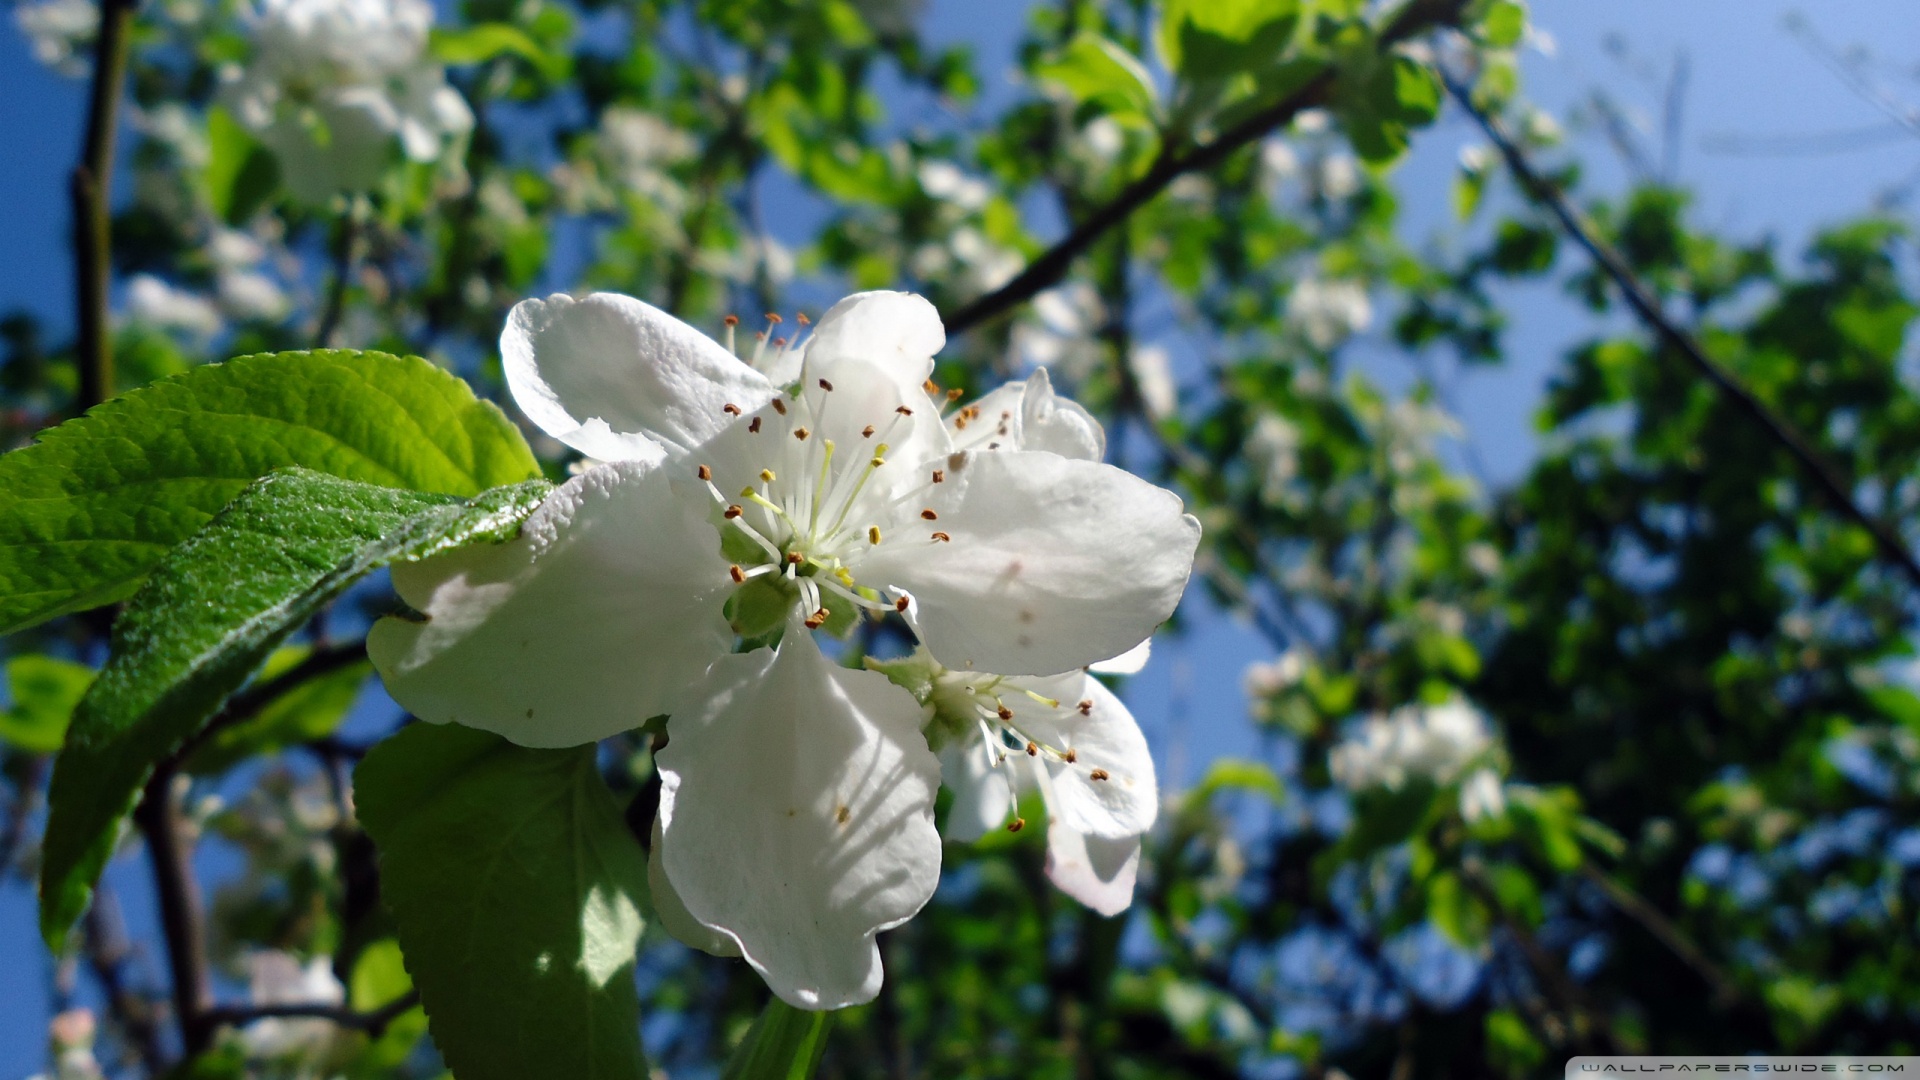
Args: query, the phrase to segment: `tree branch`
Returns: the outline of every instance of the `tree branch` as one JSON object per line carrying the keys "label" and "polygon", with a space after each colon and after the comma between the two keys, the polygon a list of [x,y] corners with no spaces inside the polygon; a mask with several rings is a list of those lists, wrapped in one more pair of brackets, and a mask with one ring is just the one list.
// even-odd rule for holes
{"label": "tree branch", "polygon": [[[1299,112],[1324,103],[1337,82],[1337,68],[1330,62],[1320,73],[1278,101],[1244,119],[1208,141],[1178,151],[1164,149],[1145,173],[1124,187],[1119,194],[1074,226],[1068,234],[1002,287],[973,300],[943,318],[948,334],[958,335],[1030,299],[1063,279],[1072,264],[1104,235],[1165,190],[1180,175],[1212,168],[1239,150],[1290,122]],[[1383,49],[1435,28],[1457,22],[1466,0],[1410,0],[1386,22],[1377,37]]]}
{"label": "tree branch", "polygon": [[1660,910],[1636,892],[1595,866],[1587,864],[1581,867],[1581,874],[1601,889],[1615,907],[1637,923],[1705,981],[1712,990],[1715,1006],[1725,1009],[1741,1002],[1745,996],[1740,988]]}
{"label": "tree branch", "polygon": [[158,767],[133,815],[147,842],[164,937],[167,945],[175,1014],[179,1019],[185,1056],[192,1059],[208,1047],[213,1029],[202,1020],[213,1001],[210,967],[207,958],[207,935],[199,887],[192,864],[192,849],[184,837],[172,790],[178,767],[170,762]]}
{"label": "tree branch", "polygon": [[175,769],[220,732],[245,722],[283,695],[310,681],[365,659],[365,640],[358,640],[349,644],[319,647],[298,663],[276,676],[256,683],[230,698],[222,709],[168,759],[167,768]]}
{"label": "tree branch", "polygon": [[1474,104],[1468,90],[1450,72],[1441,71],[1446,90],[1479,125],[1498,150],[1527,198],[1551,213],[1566,234],[1584,250],[1620,290],[1628,306],[1651,333],[1677,351],[1742,414],[1788,452],[1837,511],[1868,531],[1884,559],[1905,574],[1911,583],[1920,588],[1920,564],[1904,540],[1890,526],[1869,514],[1854,498],[1851,484],[1790,421],[1749,392],[1731,372],[1710,357],[1693,337],[1667,316],[1659,300],[1637,277],[1625,259],[1609,245],[1556,185],[1542,176],[1499,121]]}
{"label": "tree branch", "polygon": [[342,1028],[364,1032],[374,1038],[380,1037],[395,1020],[420,1004],[420,995],[416,988],[376,1010],[361,1012],[344,1006],[321,1003],[303,1003],[260,1005],[227,1005],[210,1007],[200,1014],[209,1031],[222,1025],[242,1027],[259,1020],[273,1018],[315,1018],[329,1021]]}
{"label": "tree branch", "polygon": [[313,348],[318,349],[330,348],[344,311],[345,299],[353,271],[363,215],[363,195],[350,195],[348,205],[339,223],[332,254],[333,266],[327,294],[315,334]]}
{"label": "tree branch", "polygon": [[75,413],[82,413],[113,394],[114,362],[108,318],[108,296],[111,278],[110,193],[119,109],[129,56],[128,28],[138,0],[103,0],[94,54],[87,122],[81,157],[70,176],[74,236],[76,320],[76,362],[80,381]]}

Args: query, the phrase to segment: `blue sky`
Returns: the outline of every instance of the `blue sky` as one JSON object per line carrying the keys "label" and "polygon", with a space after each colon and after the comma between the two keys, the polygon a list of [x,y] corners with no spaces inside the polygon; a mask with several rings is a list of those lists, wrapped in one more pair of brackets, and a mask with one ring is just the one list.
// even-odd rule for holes
{"label": "blue sky", "polygon": [[[1796,9],[1829,44],[1897,48],[1920,39],[1920,10],[1908,0],[1857,0],[1799,5],[1772,0],[1536,0],[1533,17],[1558,45],[1553,54],[1527,53],[1527,93],[1562,118],[1599,86],[1647,119],[1656,153],[1663,83],[1676,57],[1684,54],[1690,71],[1674,177],[1696,191],[1698,220],[1740,238],[1772,234],[1789,257],[1813,230],[1863,211],[1889,190],[1920,179],[1920,137],[1900,135],[1882,110],[1848,87],[1785,28]],[[78,146],[84,85],[40,68],[9,19],[0,31],[0,206],[0,309],[25,307],[42,314],[56,331],[71,324],[65,176]],[[1159,642],[1155,661],[1127,692],[1160,756],[1164,784],[1178,789],[1214,756],[1254,751],[1238,682],[1246,664],[1272,655],[1257,635],[1229,618],[1202,612],[1185,636]],[[1550,288],[1526,285],[1508,293],[1510,362],[1500,369],[1463,373],[1454,388],[1454,402],[1471,444],[1497,480],[1518,476],[1533,453],[1532,416],[1542,383],[1564,347],[1593,330],[1589,315]],[[0,1080],[26,1076],[44,1065],[47,959],[34,931],[33,896],[20,885],[0,887]],[[1420,138],[1398,175],[1410,239],[1444,248],[1461,242],[1452,232],[1449,190],[1458,148],[1478,139],[1468,120],[1451,112]],[[923,30],[934,43],[973,43],[991,96],[1011,93],[1012,51],[1024,5],[1007,0],[931,0]],[[1729,142],[1834,134],[1863,144],[1844,153],[1758,156],[1725,152]],[[1597,135],[1576,132],[1590,191],[1618,191],[1630,171]],[[135,935],[157,947],[141,863],[124,859],[114,872]],[[1920,52],[1880,56],[1882,83],[1920,105]],[[1388,380],[1405,376],[1378,330],[1360,345],[1369,369]],[[1627,63],[1607,48],[1609,38],[1625,43]]]}

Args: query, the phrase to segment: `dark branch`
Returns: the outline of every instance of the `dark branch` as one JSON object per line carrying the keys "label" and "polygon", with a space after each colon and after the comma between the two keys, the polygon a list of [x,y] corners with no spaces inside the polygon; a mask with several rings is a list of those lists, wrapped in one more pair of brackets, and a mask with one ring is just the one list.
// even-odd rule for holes
{"label": "dark branch", "polygon": [[[1075,225],[1062,239],[999,289],[977,298],[943,318],[949,334],[959,334],[1031,299],[1064,278],[1071,265],[1104,235],[1165,190],[1180,175],[1214,168],[1238,150],[1287,124],[1302,111],[1325,103],[1337,80],[1337,69],[1330,62],[1320,73],[1278,101],[1249,116],[1207,142],[1177,150],[1165,148],[1146,173],[1127,185],[1119,194]],[[1377,38],[1382,49],[1427,31],[1457,22],[1466,0],[1411,0],[1389,20]]]}
{"label": "dark branch", "polygon": [[156,769],[133,816],[147,843],[164,938],[167,946],[175,1015],[179,1018],[185,1055],[190,1059],[208,1048],[213,1029],[201,1021],[212,1002],[212,981],[207,955],[207,933],[199,886],[192,865],[192,851],[175,806],[173,784],[178,766],[168,763]]}
{"label": "dark branch", "polygon": [[363,212],[359,196],[354,196],[338,224],[332,256],[333,264],[329,287],[314,339],[314,349],[330,348],[344,311],[346,294],[352,277]]}
{"label": "dark branch", "polygon": [[343,645],[318,647],[299,663],[276,676],[254,684],[229,699],[223,708],[170,757],[169,766],[177,767],[220,732],[245,722],[283,695],[313,680],[363,660],[366,656],[364,639]]}
{"label": "dark branch", "polygon": [[273,1018],[314,1018],[326,1020],[342,1028],[364,1032],[375,1038],[380,1037],[393,1022],[420,1003],[419,991],[414,989],[384,1006],[370,1012],[359,1012],[347,1007],[321,1003],[306,1003],[263,1005],[227,1005],[208,1008],[200,1016],[210,1030],[223,1025],[242,1027],[259,1020]]}
{"label": "dark branch", "polygon": [[1474,118],[1500,152],[1507,167],[1527,197],[1552,214],[1566,234],[1584,249],[1621,292],[1628,306],[1652,333],[1682,355],[1701,377],[1714,386],[1727,401],[1790,454],[1836,510],[1868,531],[1885,559],[1920,587],[1920,565],[1904,540],[1890,526],[1869,514],[1854,498],[1851,485],[1792,424],[1746,389],[1730,371],[1709,356],[1695,339],[1666,315],[1659,300],[1637,277],[1620,253],[1606,242],[1556,185],[1535,170],[1522,150],[1499,121],[1475,105],[1468,90],[1448,72],[1441,73],[1449,94]]}
{"label": "dark branch", "polygon": [[82,413],[113,394],[113,347],[108,324],[108,295],[111,277],[110,194],[119,109],[129,56],[129,28],[136,0],[103,0],[94,54],[87,124],[80,161],[69,176],[74,235],[78,389],[75,413]]}

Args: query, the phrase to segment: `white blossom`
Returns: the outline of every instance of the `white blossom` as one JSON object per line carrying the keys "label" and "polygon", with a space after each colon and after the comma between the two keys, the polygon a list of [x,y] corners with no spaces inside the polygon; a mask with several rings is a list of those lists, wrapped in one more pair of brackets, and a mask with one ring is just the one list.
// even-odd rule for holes
{"label": "white blossom", "polygon": [[1256,420],[1245,441],[1245,458],[1257,470],[1262,501],[1273,506],[1291,506],[1294,490],[1293,484],[1299,473],[1299,452],[1303,440],[1299,427],[1291,421],[1275,413],[1262,412]]}
{"label": "white blossom", "polygon": [[1358,282],[1344,279],[1328,280],[1309,277],[1296,282],[1286,301],[1286,316],[1291,326],[1315,347],[1324,351],[1365,330],[1372,321],[1372,306],[1365,287]]}
{"label": "white blossom", "polygon": [[81,78],[90,70],[90,50],[98,32],[99,9],[94,0],[41,0],[17,5],[14,11],[15,24],[29,41],[36,60],[64,76]]}
{"label": "white blossom", "polygon": [[223,318],[214,303],[203,296],[174,286],[157,276],[142,273],[129,278],[126,285],[126,317],[132,322],[165,331],[174,332],[203,343],[218,334],[223,325]]}
{"label": "white blossom", "polygon": [[953,203],[961,209],[971,212],[983,209],[990,200],[993,188],[987,182],[971,176],[949,161],[929,160],[920,163],[917,172],[921,188],[931,197]]}
{"label": "white blossom", "polygon": [[1272,661],[1257,661],[1247,666],[1242,675],[1242,692],[1250,699],[1268,698],[1298,684],[1305,674],[1309,658],[1302,649],[1296,647],[1287,649]]}
{"label": "white blossom", "polygon": [[1496,818],[1504,814],[1506,806],[1504,792],[1498,772],[1490,767],[1482,767],[1470,774],[1460,787],[1459,806],[1462,818],[1471,823]]}
{"label": "white blossom", "polygon": [[1494,735],[1483,713],[1458,697],[1437,705],[1405,705],[1384,716],[1367,717],[1354,733],[1331,750],[1328,767],[1335,780],[1350,791],[1376,787],[1398,789],[1413,778],[1440,784],[1450,783],[1494,749]]}
{"label": "white blossom", "polygon": [[[250,1002],[257,1006],[304,1004],[339,1005],[345,1001],[345,988],[333,972],[331,956],[315,956],[304,964],[287,952],[269,949],[256,951],[246,956]],[[258,1059],[276,1059],[326,1050],[339,1031],[335,1024],[326,1018],[270,1017],[250,1022],[241,1032],[241,1041],[249,1056]]]}
{"label": "white blossom", "polygon": [[924,386],[946,335],[930,303],[906,293],[861,293],[833,306],[803,346],[776,332],[745,359],[640,300],[607,294],[521,303],[501,339],[508,385],[521,411],[548,434],[603,463],[557,488],[509,544],[472,548],[394,570],[395,587],[426,621],[382,620],[368,648],[395,698],[424,720],[470,724],[534,747],[585,743],[669,714],[653,875],[665,925],[692,945],[742,955],[786,1002],[829,1009],[871,999],[882,978],[874,935],[911,917],[933,892],[941,855],[931,813],[941,765],[926,743],[923,704],[876,672],[843,669],[825,656],[811,631],[847,631],[865,612],[900,612],[932,658],[950,670],[1047,677],[1129,651],[1173,611],[1190,571],[1199,528],[1172,494],[1098,461],[1102,437],[1084,410],[1055,398],[1043,373],[945,417]]}
{"label": "white blossom", "polygon": [[1104,307],[1096,291],[1084,282],[1071,282],[1042,292],[1035,297],[1032,307],[1034,320],[1020,323],[1014,330],[1013,351],[1020,362],[1026,366],[1055,368],[1075,383],[1082,381],[1101,363],[1101,350],[1095,336],[1096,329],[1105,317]]}
{"label": "white blossom", "polygon": [[360,192],[374,186],[396,151],[416,162],[434,162],[472,129],[472,112],[425,51],[434,9],[426,0],[262,0],[250,19],[255,53],[233,78],[221,98],[238,120],[274,151],[289,189],[304,201],[319,202],[338,192]]}
{"label": "white blossom", "polygon": [[1316,187],[1320,194],[1330,201],[1341,202],[1358,193],[1361,187],[1362,177],[1358,161],[1353,155],[1343,152],[1334,152],[1325,155],[1316,163],[1315,174]]}
{"label": "white blossom", "polygon": [[1139,392],[1142,404],[1150,418],[1159,419],[1173,415],[1177,408],[1177,390],[1172,374],[1170,352],[1157,344],[1132,347],[1128,354],[1128,366]]}

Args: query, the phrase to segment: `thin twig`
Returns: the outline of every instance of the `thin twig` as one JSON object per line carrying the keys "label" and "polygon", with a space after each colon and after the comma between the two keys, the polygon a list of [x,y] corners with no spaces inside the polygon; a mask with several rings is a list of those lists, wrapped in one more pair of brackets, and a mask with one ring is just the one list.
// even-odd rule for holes
{"label": "thin twig", "polygon": [[201,1018],[210,1030],[223,1025],[241,1027],[259,1020],[274,1018],[313,1018],[326,1020],[342,1028],[366,1033],[373,1038],[379,1038],[395,1020],[420,1004],[419,990],[413,989],[386,1005],[372,1011],[362,1012],[344,1006],[321,1003],[301,1003],[258,1005],[226,1005],[210,1007],[201,1013]]}
{"label": "thin twig", "polygon": [[1601,889],[1615,907],[1638,923],[1673,954],[1703,979],[1713,991],[1714,1005],[1723,1009],[1740,1002],[1744,996],[1740,988],[1715,964],[1660,910],[1636,892],[1595,866],[1587,864],[1581,867],[1582,875]]}
{"label": "thin twig", "polygon": [[1517,944],[1528,965],[1568,1018],[1571,1037],[1576,1047],[1598,1046],[1603,1053],[1618,1054],[1621,1050],[1609,1026],[1595,1012],[1586,992],[1572,977],[1556,956],[1540,942],[1531,929],[1514,916],[1497,894],[1478,859],[1469,857],[1460,865],[1460,880]]}
{"label": "thin twig", "polygon": [[[1179,150],[1165,148],[1146,172],[1077,224],[1063,238],[1003,286],[968,303],[943,318],[948,333],[957,335],[1030,299],[1061,280],[1074,262],[1102,237],[1166,189],[1179,175],[1211,169],[1239,150],[1292,121],[1301,111],[1326,103],[1338,79],[1338,70],[1331,62],[1316,75],[1278,101],[1244,119],[1208,141]],[[1457,22],[1466,0],[1411,0],[1390,18],[1377,36],[1382,50],[1432,29]]]}
{"label": "thin twig", "polygon": [[113,395],[114,367],[108,310],[111,275],[110,195],[119,109],[129,56],[129,26],[138,0],[103,0],[94,54],[86,130],[81,157],[70,177],[74,235],[78,389],[75,413],[81,413]]}
{"label": "thin twig", "polygon": [[271,678],[258,682],[230,698],[224,707],[169,758],[169,764],[176,767],[205,745],[217,734],[251,719],[267,706],[285,694],[313,680],[363,660],[366,656],[364,639],[349,644],[318,647],[291,668]]}
{"label": "thin twig", "polygon": [[166,1056],[162,1042],[158,1003],[129,984],[125,967],[136,954],[127,934],[119,902],[108,882],[98,883],[84,919],[83,954],[106,1000],[108,1012],[125,1040],[136,1050],[149,1076],[158,1076],[165,1070]]}
{"label": "thin twig", "polygon": [[1448,93],[1474,118],[1502,155],[1508,169],[1528,198],[1550,212],[1563,229],[1619,288],[1628,306],[1649,330],[1683,356],[1694,369],[1766,435],[1785,449],[1839,512],[1868,531],[1886,561],[1900,569],[1914,585],[1920,586],[1920,563],[1905,542],[1890,526],[1869,514],[1854,498],[1850,484],[1796,427],[1746,389],[1732,373],[1708,355],[1692,335],[1668,318],[1658,298],[1640,281],[1624,258],[1606,242],[1557,186],[1537,171],[1501,122],[1474,104],[1469,91],[1450,72],[1441,72]]}
{"label": "thin twig", "polygon": [[315,334],[313,348],[318,349],[330,348],[344,311],[346,294],[353,274],[363,213],[362,195],[349,196],[348,205],[339,222],[332,258],[333,264],[328,292]]}

